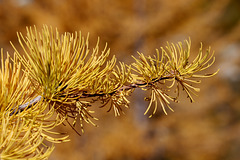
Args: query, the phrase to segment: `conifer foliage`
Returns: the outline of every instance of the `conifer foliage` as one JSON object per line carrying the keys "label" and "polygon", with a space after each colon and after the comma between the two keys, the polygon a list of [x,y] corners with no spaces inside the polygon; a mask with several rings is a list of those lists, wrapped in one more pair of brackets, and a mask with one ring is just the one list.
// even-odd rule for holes
{"label": "conifer foliage", "polygon": [[[185,40],[184,43],[170,44],[160,50],[156,50],[156,54],[152,56],[146,56],[142,53],[138,53],[139,57],[133,57],[135,62],[128,65],[122,62],[117,62],[115,56],[110,57],[110,50],[106,45],[102,52],[99,48],[99,40],[94,48],[90,49],[88,38],[84,38],[80,32],[59,34],[60,32],[44,25],[40,33],[36,27],[28,27],[26,36],[18,33],[18,38],[21,49],[16,48],[12,45],[15,50],[14,57],[7,56],[6,60],[3,57],[3,50],[1,50],[1,57],[0,84],[1,89],[0,98],[0,149],[1,159],[47,159],[50,155],[54,148],[54,144],[69,141],[68,135],[52,131],[54,128],[64,123],[68,123],[76,133],[80,134],[83,130],[84,121],[95,125],[94,120],[98,120],[93,115],[92,107],[109,107],[108,112],[113,111],[115,116],[119,116],[123,111],[123,107],[129,107],[128,95],[134,94],[134,90],[139,88],[151,94],[144,99],[150,102],[145,113],[152,117],[160,106],[166,115],[168,110],[174,111],[170,106],[170,102],[178,102],[180,92],[185,92],[192,103],[194,95],[201,90],[194,85],[201,82],[200,78],[210,77],[216,74],[217,72],[210,74],[200,74],[205,70],[211,66],[215,60],[213,52],[208,49],[205,54],[201,47],[197,56],[190,62],[190,40]],[[81,132],[75,129],[75,125],[80,125],[82,129]]]}

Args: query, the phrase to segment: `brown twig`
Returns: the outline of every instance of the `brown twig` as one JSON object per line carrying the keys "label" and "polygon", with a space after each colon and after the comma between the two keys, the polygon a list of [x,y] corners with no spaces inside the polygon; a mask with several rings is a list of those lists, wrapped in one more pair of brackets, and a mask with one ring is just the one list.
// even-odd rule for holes
{"label": "brown twig", "polygon": [[[124,86],[123,86],[117,90],[107,94],[112,95],[118,92],[119,92],[136,88],[140,88],[142,86],[147,86],[152,84],[152,83],[159,82],[159,81],[173,78],[175,77],[171,76],[165,76],[167,77],[163,77],[152,79],[152,80],[151,84],[145,83],[147,82],[140,83],[136,83]],[[26,109],[30,108],[40,101],[43,97],[39,95],[40,96],[38,96],[29,102],[26,103],[19,106],[18,107],[18,108],[13,110],[10,114],[10,115],[17,114],[21,112]],[[106,93],[99,93],[95,94],[85,93],[81,93],[81,96],[77,95],[72,95],[71,98],[78,98],[76,97],[82,98],[99,97],[106,95]]]}

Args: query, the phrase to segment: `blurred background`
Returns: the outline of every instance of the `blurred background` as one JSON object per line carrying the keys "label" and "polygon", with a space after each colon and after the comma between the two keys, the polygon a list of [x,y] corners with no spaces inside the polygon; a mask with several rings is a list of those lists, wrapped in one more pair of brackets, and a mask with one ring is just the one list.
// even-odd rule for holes
{"label": "blurred background", "polygon": [[205,50],[210,46],[215,51],[216,63],[206,73],[211,73],[220,68],[219,74],[212,78],[204,79],[200,85],[201,91],[198,97],[194,97],[196,102],[191,104],[183,93],[179,104],[171,104],[175,112],[168,111],[168,116],[164,115],[160,108],[155,116],[151,119],[143,115],[148,103],[142,101],[145,95],[139,90],[135,91],[131,98],[130,109],[125,110],[125,115],[115,118],[113,113],[107,113],[107,108],[97,109],[95,116],[99,118],[95,123],[100,127],[94,127],[85,123],[85,133],[80,137],[66,125],[59,129],[70,134],[71,142],[57,145],[49,160],[179,160],[238,160],[240,156],[240,30],[240,0],[178,0],[174,1],[160,0],[41,0],[0,0],[0,47],[12,54],[13,50],[9,42],[18,45],[16,32],[26,33],[26,26],[36,25],[39,31],[44,23],[58,29],[61,33],[79,31],[85,36],[90,32],[90,45],[94,46],[99,36],[102,49],[106,42],[111,49],[111,55],[116,55],[119,61],[123,61],[127,63],[133,62],[131,55],[137,55],[137,51],[150,55],[155,54],[155,49],[166,45],[166,41],[173,42],[183,41],[190,37],[192,42],[192,56],[197,55],[201,41]]}

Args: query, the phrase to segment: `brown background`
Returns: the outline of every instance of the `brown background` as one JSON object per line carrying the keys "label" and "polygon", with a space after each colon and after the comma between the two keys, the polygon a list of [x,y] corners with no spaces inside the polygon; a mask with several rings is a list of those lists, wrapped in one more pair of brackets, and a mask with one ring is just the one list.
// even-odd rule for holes
{"label": "brown background", "polygon": [[133,61],[131,57],[138,51],[151,55],[155,53],[155,49],[166,45],[166,41],[173,42],[182,41],[190,37],[192,41],[192,56],[196,55],[202,41],[205,50],[210,46],[215,50],[216,63],[208,72],[213,72],[219,68],[221,69],[218,75],[210,79],[205,79],[199,86],[201,90],[199,97],[195,97],[196,102],[191,104],[184,94],[179,104],[171,104],[175,112],[168,111],[169,115],[165,116],[160,109],[157,115],[150,119],[143,115],[147,103],[143,101],[144,93],[136,91],[137,95],[131,97],[131,108],[126,111],[126,115],[115,118],[113,113],[106,113],[107,108],[97,110],[96,116],[101,120],[96,122],[100,127],[95,127],[85,124],[85,133],[80,137],[67,126],[58,129],[70,133],[71,142],[56,145],[56,148],[49,160],[64,160],[68,159],[75,160],[165,160],[237,160],[240,156],[240,67],[240,0],[234,0],[124,0],[6,0],[0,0],[0,47],[12,54],[13,50],[9,42],[10,41],[17,45],[16,31],[25,32],[25,27],[35,25],[40,29],[44,23],[56,28],[62,33],[66,31],[72,32],[81,30],[84,36],[90,31],[90,43],[94,46],[99,35],[102,47],[107,42],[112,54],[117,56],[118,60],[128,63]]}

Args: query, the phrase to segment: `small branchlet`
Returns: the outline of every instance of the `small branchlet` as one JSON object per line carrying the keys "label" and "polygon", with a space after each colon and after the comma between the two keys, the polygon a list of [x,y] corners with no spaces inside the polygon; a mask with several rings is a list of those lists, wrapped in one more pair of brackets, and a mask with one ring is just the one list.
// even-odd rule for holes
{"label": "small branchlet", "polygon": [[[170,106],[170,102],[179,102],[179,96],[181,88],[187,95],[192,103],[194,95],[201,90],[194,85],[201,82],[200,78],[210,77],[216,74],[217,72],[205,75],[198,74],[211,66],[215,62],[214,54],[210,52],[210,47],[204,55],[201,47],[198,54],[194,60],[190,62],[190,40],[185,40],[185,48],[182,43],[174,44],[168,44],[165,48],[161,48],[161,52],[157,49],[155,55],[149,56],[139,53],[139,57],[133,57],[135,62],[129,65],[127,65],[121,62],[117,63],[115,56],[109,59],[110,50],[106,45],[102,52],[99,51],[99,39],[96,45],[91,51],[89,48],[88,35],[86,39],[82,37],[81,32],[60,34],[56,29],[55,31],[50,27],[44,26],[42,32],[38,32],[36,28],[27,28],[27,33],[26,37],[19,33],[17,34],[22,50],[17,49],[12,45],[15,50],[14,58],[9,57],[4,61],[2,55],[2,68],[0,72],[0,84],[2,88],[0,96],[0,143],[1,159],[39,158],[43,159],[48,157],[55,146],[46,147],[45,142],[58,143],[68,141],[68,136],[52,131],[55,127],[65,123],[69,124],[79,135],[83,132],[84,122],[96,125],[94,121],[98,119],[93,116],[95,106],[100,108],[109,107],[107,111],[113,111],[116,116],[122,115],[124,109],[129,107],[129,102],[128,97],[134,93],[135,89],[150,90],[150,95],[144,99],[150,102],[144,114],[150,113],[149,117],[151,117],[157,112],[157,108],[160,106],[165,114],[167,114],[167,109],[174,111]],[[80,124],[82,129],[80,133],[76,128],[76,124]],[[13,65],[9,64],[12,58]]]}

